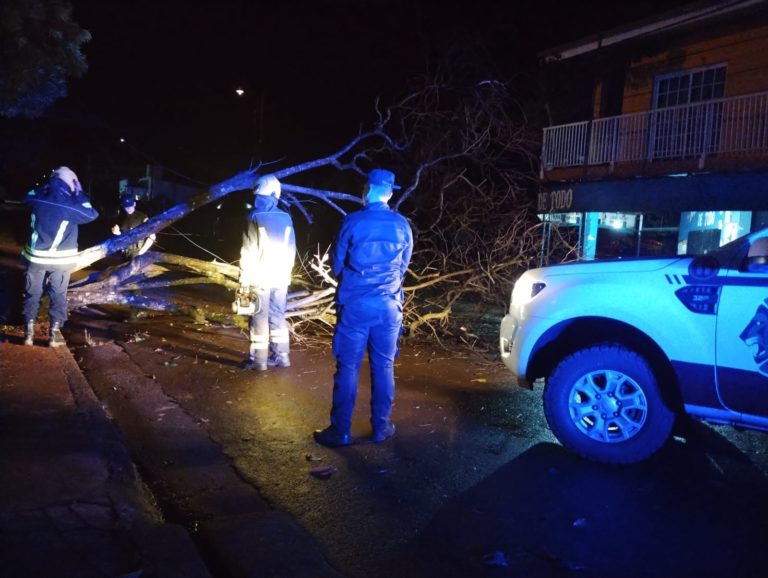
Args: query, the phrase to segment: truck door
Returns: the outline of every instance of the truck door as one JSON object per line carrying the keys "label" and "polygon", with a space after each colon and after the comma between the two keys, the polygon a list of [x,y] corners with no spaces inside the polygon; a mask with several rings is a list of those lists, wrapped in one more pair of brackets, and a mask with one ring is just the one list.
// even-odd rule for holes
{"label": "truck door", "polygon": [[724,279],[718,306],[716,333],[716,371],[718,391],[725,406],[734,411],[760,416],[768,416],[768,236],[753,240],[745,257],[734,263]]}

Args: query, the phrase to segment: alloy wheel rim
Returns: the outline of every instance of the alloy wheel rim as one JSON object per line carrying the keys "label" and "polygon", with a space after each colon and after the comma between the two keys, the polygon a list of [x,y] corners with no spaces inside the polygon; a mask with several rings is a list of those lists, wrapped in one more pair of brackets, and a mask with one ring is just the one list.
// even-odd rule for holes
{"label": "alloy wheel rim", "polygon": [[603,443],[618,443],[626,441],[634,437],[642,430],[648,415],[648,405],[647,398],[642,388],[629,376],[619,371],[611,370],[597,370],[584,375],[573,384],[569,393],[569,412],[573,423],[579,431],[593,440]]}

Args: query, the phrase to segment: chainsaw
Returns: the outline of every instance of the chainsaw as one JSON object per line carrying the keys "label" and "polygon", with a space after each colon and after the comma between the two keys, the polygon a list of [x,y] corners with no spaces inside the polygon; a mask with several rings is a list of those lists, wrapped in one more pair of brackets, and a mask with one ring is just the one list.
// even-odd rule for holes
{"label": "chainsaw", "polygon": [[254,290],[249,286],[240,286],[236,293],[235,299],[232,304],[232,312],[239,315],[254,315],[260,307],[257,307],[260,305],[258,296]]}

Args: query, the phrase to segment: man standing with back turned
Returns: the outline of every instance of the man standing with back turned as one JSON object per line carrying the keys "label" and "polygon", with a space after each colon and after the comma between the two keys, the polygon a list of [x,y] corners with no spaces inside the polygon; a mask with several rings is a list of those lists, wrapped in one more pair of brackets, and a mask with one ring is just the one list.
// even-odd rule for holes
{"label": "man standing with back turned", "polygon": [[402,325],[403,281],[412,254],[413,238],[409,223],[401,214],[389,208],[388,203],[396,187],[394,173],[383,169],[374,169],[368,175],[368,188],[363,209],[345,216],[332,253],[332,269],[339,282],[337,290],[337,320],[333,342],[333,352],[336,359],[330,426],[314,433],[314,439],[323,446],[336,447],[349,445],[352,414],[356,399],[359,368],[367,349],[371,369],[371,410],[372,442],[379,443],[393,436],[396,430],[390,419],[395,390],[394,360],[398,352],[397,344]]}
{"label": "man standing with back turned", "polygon": [[255,206],[249,215],[243,237],[240,261],[240,288],[238,292],[253,296],[256,307],[249,320],[249,354],[242,364],[242,368],[258,371],[268,370],[268,366],[290,367],[289,327],[285,317],[287,295],[296,253],[295,234],[291,215],[279,208],[278,203],[281,193],[281,184],[274,175],[266,175],[258,179],[255,190]]}

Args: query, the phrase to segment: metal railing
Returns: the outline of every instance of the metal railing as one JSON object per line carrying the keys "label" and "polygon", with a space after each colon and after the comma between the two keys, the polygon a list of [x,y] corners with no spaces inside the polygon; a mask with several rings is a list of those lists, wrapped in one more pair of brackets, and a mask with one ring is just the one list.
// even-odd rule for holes
{"label": "metal railing", "polygon": [[716,154],[745,153],[768,150],[768,92],[727,98],[637,113],[603,118],[545,128],[543,134],[542,163],[545,170],[560,167],[581,166],[585,164],[595,165],[667,159],[700,158]]}

